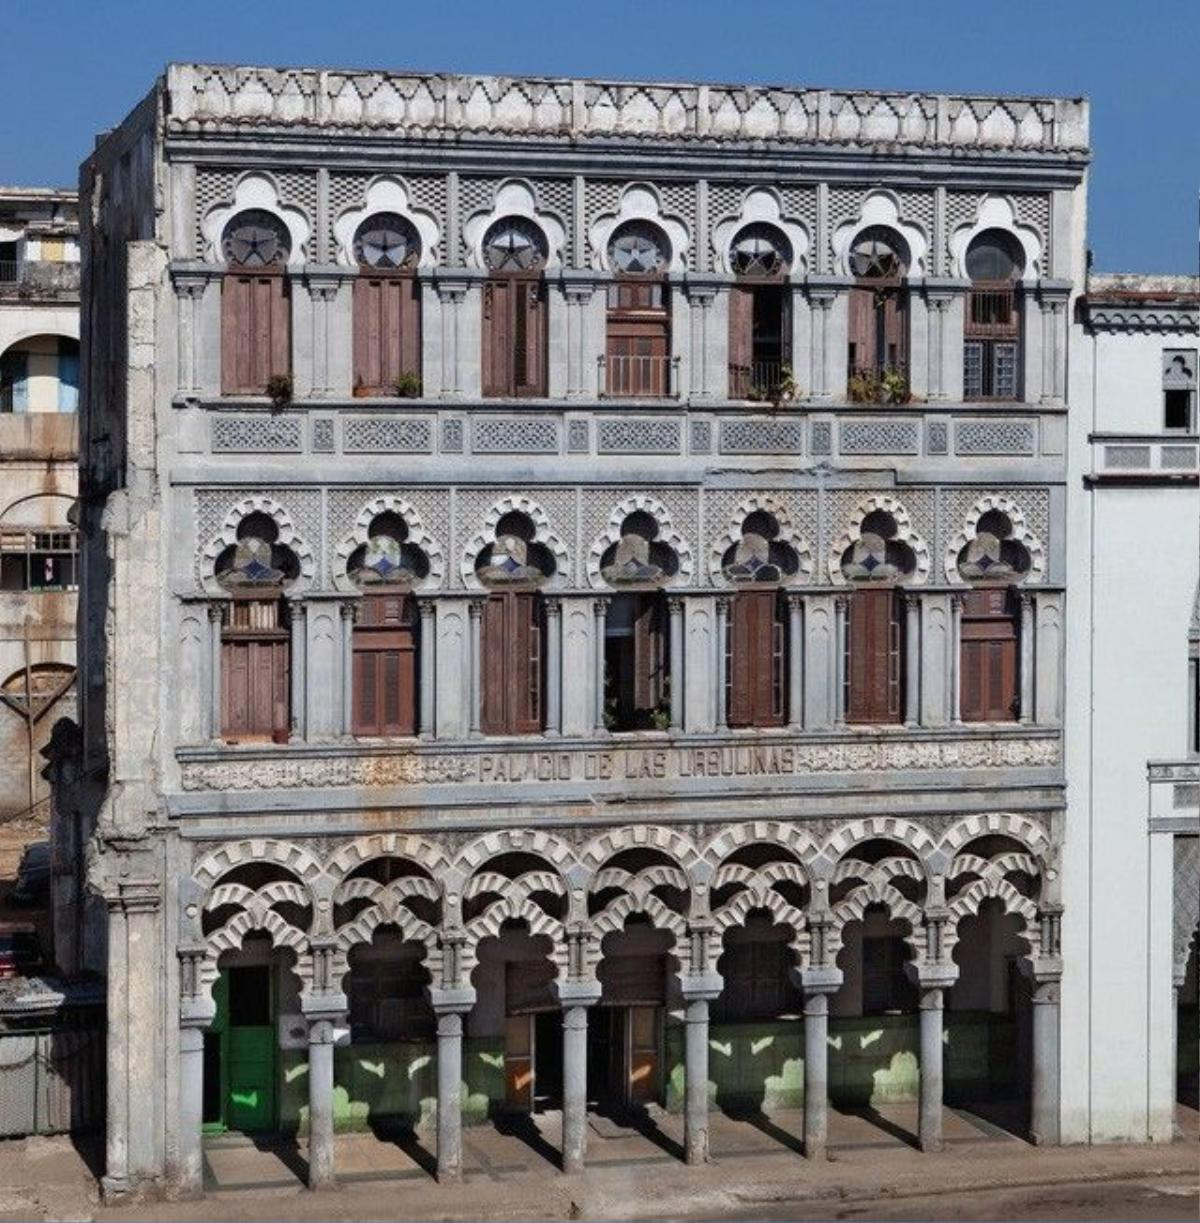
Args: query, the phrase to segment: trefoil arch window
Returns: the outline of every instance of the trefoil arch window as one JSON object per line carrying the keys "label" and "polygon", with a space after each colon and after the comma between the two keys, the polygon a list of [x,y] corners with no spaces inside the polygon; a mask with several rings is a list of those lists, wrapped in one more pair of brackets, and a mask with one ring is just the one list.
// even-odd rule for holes
{"label": "trefoil arch window", "polygon": [[776,399],[791,377],[791,290],[786,281],[792,261],[792,248],[785,235],[773,225],[757,222],[744,227],[732,240],[729,263],[737,279],[730,289],[729,308],[729,381],[731,398],[757,400]]}
{"label": "trefoil arch window", "polygon": [[637,220],[619,226],[609,241],[608,258],[615,278],[608,288],[607,307],[607,395],[622,397],[662,397],[670,394],[670,325],[669,290],[665,275],[670,262],[670,245],[664,233],[652,222]]}
{"label": "trefoil arch window", "polygon": [[1020,397],[1021,347],[1021,293],[1020,280],[1024,266],[1024,253],[1019,241],[1003,230],[989,229],[978,235],[968,248],[965,259],[966,271],[971,283],[967,301],[964,341],[964,397],[968,400],[1016,400]]}
{"label": "trefoil arch window", "polygon": [[483,258],[488,274],[483,286],[482,321],[482,394],[491,397],[544,397],[547,393],[548,334],[547,313],[547,290],[544,273],[548,257],[547,239],[539,226],[527,217],[515,216],[499,219],[483,237]]}
{"label": "trefoil arch window", "polygon": [[356,396],[393,395],[413,398],[421,393],[421,287],[415,272],[421,253],[421,241],[413,224],[397,213],[377,213],[364,219],[354,234],[353,250],[359,269],[353,288],[353,382]]}
{"label": "trefoil arch window", "polygon": [[290,233],[282,220],[266,209],[248,209],[236,214],[227,224],[220,244],[227,266],[222,285],[222,393],[232,395],[267,393],[272,378],[291,374],[291,330],[290,285],[286,270],[290,247]]}
{"label": "trefoil arch window", "polygon": [[907,244],[900,234],[886,225],[871,225],[856,236],[850,248],[849,263],[854,282],[849,292],[848,395],[853,402],[905,402],[909,399],[908,366],[908,300],[907,277],[911,261]]}

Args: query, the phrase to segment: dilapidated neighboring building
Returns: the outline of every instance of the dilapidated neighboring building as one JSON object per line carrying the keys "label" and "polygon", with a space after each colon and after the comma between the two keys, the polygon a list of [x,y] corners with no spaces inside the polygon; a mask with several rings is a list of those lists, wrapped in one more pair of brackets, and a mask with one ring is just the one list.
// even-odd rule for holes
{"label": "dilapidated neighboring building", "polygon": [[[1086,101],[174,65],[82,168],[85,345],[80,742],[56,757],[62,805],[97,816],[92,879],[107,905],[109,1045],[107,1191],[199,1186],[204,1132],[306,1130],[311,1184],[332,1180],[334,1129],[393,1121],[433,1126],[440,1177],[461,1174],[463,1125],[505,1111],[562,1110],[562,1166],[583,1166],[589,1111],[682,1110],[689,1162],[707,1159],[709,1107],[802,1108],[807,1154],[823,1155],[828,1105],[917,1100],[921,1147],[940,1146],[944,1101],[1010,1100],[1014,1127],[1040,1142],[1163,1137],[1167,1085],[1130,1033],[1152,997],[1155,1041],[1170,1018],[1171,971],[1098,998],[1081,973],[1099,955],[1131,972],[1145,945],[1090,924],[1093,855],[1081,855],[1077,800],[1068,789],[1074,484],[1087,417],[1074,354],[1085,285]],[[1111,887],[1154,946],[1171,936],[1141,890]],[[1078,1016],[1110,1042],[1102,1064],[1078,1056]],[[1197,582],[1183,528],[1173,586]],[[1088,1111],[1100,1076],[1125,1103]]]}

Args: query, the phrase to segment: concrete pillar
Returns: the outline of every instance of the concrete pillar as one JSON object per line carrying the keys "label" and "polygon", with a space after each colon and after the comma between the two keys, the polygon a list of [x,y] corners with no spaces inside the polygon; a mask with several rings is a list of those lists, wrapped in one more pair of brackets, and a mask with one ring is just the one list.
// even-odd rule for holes
{"label": "concrete pillar", "polygon": [[839,595],[835,602],[835,691],[834,695],[835,725],[842,726],[846,721],[846,660],[850,595]]}
{"label": "concrete pillar", "polygon": [[563,1008],[562,1169],[565,1173],[581,1172],[585,1163],[587,1119],[586,1093],[587,1075],[587,1008],[581,1005],[572,1005]]}
{"label": "concrete pillar", "polygon": [[295,738],[301,741],[307,739],[306,681],[307,609],[305,604],[298,600],[290,600],[289,605],[291,627],[290,638],[291,662],[291,729]]}
{"label": "concrete pillar", "polygon": [[904,600],[905,616],[905,651],[904,718],[907,725],[916,726],[920,719],[921,639],[921,615],[920,596],[915,592],[906,592]]}
{"label": "concrete pillar", "polygon": [[605,716],[605,641],[606,613],[609,602],[607,598],[598,598],[593,603],[594,625],[593,639],[594,657],[592,684],[594,707],[594,727],[597,732],[606,731]]}
{"label": "concrete pillar", "polygon": [[209,664],[208,672],[209,684],[209,738],[219,739],[223,731],[221,712],[222,708],[221,665],[222,656],[221,637],[225,608],[225,602],[208,604],[210,635]]}
{"label": "concrete pillar", "polygon": [[455,988],[429,988],[429,995],[437,1020],[437,1178],[444,1182],[461,1180],[463,1168],[462,1137],[462,1044],[464,1028],[464,1017],[474,1004],[476,991],[470,986]]}
{"label": "concrete pillar", "polygon": [[721,980],[712,973],[701,979],[704,983],[690,989],[685,985],[683,993],[685,1004],[685,1068],[684,1133],[685,1159],[690,1166],[705,1163],[709,1161],[708,1071],[709,1056],[709,1001],[720,993],[720,989],[708,983]]}
{"label": "concrete pillar", "polygon": [[679,732],[683,727],[685,703],[684,624],[684,606],[682,597],[675,596],[668,599],[669,619],[670,686],[670,731]]}
{"label": "concrete pillar", "polygon": [[469,604],[470,696],[469,725],[470,734],[476,737],[481,734],[482,675],[482,651],[481,630],[484,600],[480,599],[472,599]]}
{"label": "concrete pillar", "polygon": [[1026,590],[1019,593],[1020,617],[1019,642],[1019,680],[1020,684],[1019,707],[1019,719],[1021,723],[1029,723],[1033,720],[1034,708],[1034,629],[1033,596]]}
{"label": "concrete pillar", "polygon": [[788,696],[787,700],[789,729],[800,730],[804,724],[804,652],[803,597],[790,593],[787,597],[788,617]]}
{"label": "concrete pillar", "polygon": [[333,1093],[334,1089],[333,1056],[335,1036],[335,1021],[333,1017],[310,1018],[308,1028],[308,1077],[309,1099],[308,1160],[308,1188],[315,1189],[332,1187],[335,1183],[333,1111]]}
{"label": "concrete pillar", "polygon": [[[353,732],[353,631],[357,606],[355,602],[347,601],[340,605],[340,620],[342,631],[341,730],[344,737],[351,737]],[[431,638],[427,646],[432,653],[434,644]]]}
{"label": "concrete pillar", "polygon": [[421,599],[418,603],[420,619],[420,648],[418,673],[419,695],[419,737],[424,740],[435,739],[436,729],[436,605],[432,599]]}
{"label": "concrete pillar", "polygon": [[204,1027],[191,1024],[183,1024],[179,1034],[179,1049],[180,1081],[179,1085],[178,1190],[183,1196],[199,1196],[202,1191],[202,1166],[203,1162],[202,1139],[204,1070]]}
{"label": "concrete pillar", "polygon": [[962,616],[965,597],[959,592],[951,595],[951,659],[950,676],[951,698],[951,724],[961,724],[961,662]]}
{"label": "concrete pillar", "polygon": [[828,993],[808,993],[804,999],[804,1153],[808,1159],[825,1159],[828,1130]]}
{"label": "concrete pillar", "polygon": [[546,638],[546,712],[544,733],[549,736],[561,735],[562,717],[562,656],[561,603],[555,598],[544,599],[547,630]]}
{"label": "concrete pillar", "polygon": [[1057,978],[1035,982],[1032,998],[1032,1066],[1030,1138],[1036,1145],[1057,1145],[1059,1141],[1059,1084],[1060,1070],[1059,1015],[1060,984]]}
{"label": "concrete pillar", "polygon": [[726,597],[717,597],[716,604],[716,724],[718,729],[726,728],[728,713],[726,694],[728,658],[727,653],[727,641],[730,607],[730,599]]}
{"label": "concrete pillar", "polygon": [[920,1049],[919,1116],[918,1136],[921,1149],[927,1152],[941,1151],[943,1145],[942,1122],[943,1092],[943,990],[939,988],[925,988],[921,990],[919,1044]]}

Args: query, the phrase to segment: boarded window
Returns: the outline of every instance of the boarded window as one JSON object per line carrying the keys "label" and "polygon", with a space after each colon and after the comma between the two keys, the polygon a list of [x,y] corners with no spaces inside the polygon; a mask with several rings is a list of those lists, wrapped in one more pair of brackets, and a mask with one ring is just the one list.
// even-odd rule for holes
{"label": "boarded window", "polygon": [[484,606],[482,629],[482,695],[481,728],[488,734],[532,734],[542,730],[543,658],[543,621],[540,597],[534,592],[507,592],[490,595]]}
{"label": "boarded window", "polygon": [[484,396],[507,397],[539,397],[547,394],[547,314],[545,284],[542,278],[491,277],[484,283],[482,342],[482,386]]}
{"label": "boarded window", "polygon": [[288,277],[279,273],[252,274],[230,271],[224,278],[222,286],[222,393],[227,394],[265,394],[270,377],[289,374],[291,361],[290,294]]}
{"label": "boarded window", "polygon": [[414,277],[402,274],[376,275],[361,272],[353,285],[353,326],[354,386],[357,393],[368,395],[392,395],[397,393],[397,384],[405,375],[419,380],[421,371],[420,284]]}
{"label": "boarded window", "polygon": [[286,742],[290,726],[290,642],[279,599],[263,600],[236,600],[231,604],[222,633],[221,717],[222,735],[229,739],[273,739]]}
{"label": "boarded window", "polygon": [[732,727],[783,725],[786,715],[786,665],[787,631],[783,597],[775,590],[741,591],[732,599],[726,629],[726,704],[728,724]]}
{"label": "boarded window", "polygon": [[1019,712],[1018,659],[1018,623],[1011,593],[1003,588],[970,591],[964,596],[961,655],[961,718],[968,722],[1013,721]]}
{"label": "boarded window", "polygon": [[669,720],[668,658],[668,619],[664,596],[660,591],[615,596],[610,603],[605,623],[606,711],[609,730],[637,730],[659,728]]}
{"label": "boarded window", "polygon": [[892,723],[901,721],[903,702],[903,610],[899,593],[892,589],[855,590],[850,600],[845,669],[846,699],[846,717],[849,722],[875,723]]}
{"label": "boarded window", "polygon": [[418,677],[417,616],[415,600],[412,596],[398,593],[367,596],[361,603],[353,635],[353,731],[358,736],[398,736],[415,734],[417,727],[417,685]]}

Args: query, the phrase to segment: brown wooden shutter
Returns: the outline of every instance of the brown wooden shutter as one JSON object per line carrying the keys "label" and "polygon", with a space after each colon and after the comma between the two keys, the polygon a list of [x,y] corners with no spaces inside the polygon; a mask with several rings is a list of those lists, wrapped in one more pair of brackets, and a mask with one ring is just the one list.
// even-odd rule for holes
{"label": "brown wooden shutter", "polygon": [[511,350],[511,302],[513,282],[507,279],[489,278],[483,285],[482,366],[482,393],[489,397],[506,396],[509,392],[509,357]]}
{"label": "brown wooden shutter", "polygon": [[366,394],[393,395],[396,381],[403,374],[420,375],[420,284],[413,276],[372,276],[360,274],[353,285],[353,324],[354,386]]}
{"label": "brown wooden shutter", "polygon": [[481,726],[486,734],[519,734],[536,733],[542,729],[543,641],[540,597],[534,592],[506,592],[490,596],[485,604],[481,629],[483,656]]}
{"label": "brown wooden shutter", "polygon": [[223,736],[230,738],[285,738],[290,728],[290,643],[287,629],[280,624],[278,604],[274,601],[260,600],[232,604],[229,622],[223,631],[221,651],[222,681],[221,723]]}
{"label": "brown wooden shutter", "polygon": [[357,735],[398,736],[415,734],[417,727],[417,656],[415,603],[411,596],[396,593],[369,595],[362,601],[353,634],[353,732]]}
{"label": "brown wooden shutter", "polygon": [[852,722],[885,723],[900,721],[903,696],[903,613],[897,592],[891,589],[855,590],[851,600],[848,626],[849,662],[847,701],[847,720]]}
{"label": "brown wooden shutter", "polygon": [[268,379],[275,374],[288,374],[291,365],[290,293],[288,278],[279,273],[252,275],[230,273],[225,276],[222,286],[222,394],[265,394]]}
{"label": "brown wooden shutter", "polygon": [[513,315],[514,328],[512,393],[519,396],[542,396],[546,394],[547,350],[547,307],[544,281],[540,279],[516,282]]}
{"label": "brown wooden shutter", "polygon": [[729,300],[729,393],[731,398],[747,398],[751,387],[751,369],[753,357],[753,318],[754,290],[752,286],[734,284],[730,289]]}
{"label": "brown wooden shutter", "polygon": [[656,593],[635,595],[633,669],[635,710],[650,714],[657,708],[665,693],[665,659],[662,604],[662,597]]}
{"label": "brown wooden shutter", "polygon": [[481,727],[485,733],[498,734],[507,733],[507,681],[506,660],[510,646],[507,638],[506,595],[500,594],[489,597],[484,606],[481,629],[482,649],[482,694]]}
{"label": "brown wooden shutter", "polygon": [[907,369],[907,292],[902,288],[893,288],[888,291],[884,300],[883,317],[884,343],[883,357],[885,368]]}
{"label": "brown wooden shutter", "polygon": [[873,288],[856,286],[849,289],[848,318],[848,366],[851,372],[875,368],[876,345],[875,340],[875,294]]}
{"label": "brown wooden shutter", "polygon": [[727,666],[727,719],[730,726],[769,726],[782,724],[785,718],[786,692],[786,624],[781,617],[781,599],[775,590],[740,591],[732,600],[729,619],[730,648]]}
{"label": "brown wooden shutter", "polygon": [[1018,655],[1019,635],[1008,591],[1002,588],[970,591],[964,598],[962,629],[960,702],[962,720],[967,721],[1011,721],[1017,717],[1019,709]]}

